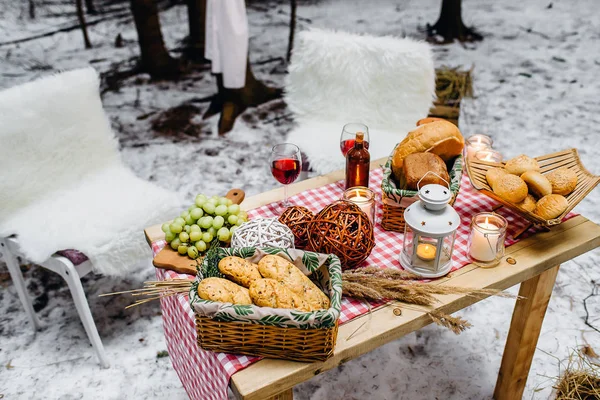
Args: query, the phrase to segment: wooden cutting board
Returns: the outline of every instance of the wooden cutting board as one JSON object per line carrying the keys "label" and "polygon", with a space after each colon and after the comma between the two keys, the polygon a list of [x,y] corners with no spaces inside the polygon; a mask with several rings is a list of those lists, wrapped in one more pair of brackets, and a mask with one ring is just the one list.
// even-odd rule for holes
{"label": "wooden cutting board", "polygon": [[[178,273],[184,273],[196,276],[196,270],[197,260],[192,260],[186,255],[181,255],[167,244],[153,259],[153,265],[157,268],[172,270]],[[230,199],[235,204],[239,204],[244,200],[245,194],[243,190],[239,189],[232,189],[224,196]]]}

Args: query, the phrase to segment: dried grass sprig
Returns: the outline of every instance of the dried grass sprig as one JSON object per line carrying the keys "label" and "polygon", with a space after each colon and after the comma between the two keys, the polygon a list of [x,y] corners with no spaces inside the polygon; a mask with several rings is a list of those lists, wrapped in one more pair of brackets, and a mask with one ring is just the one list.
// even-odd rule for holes
{"label": "dried grass sprig", "polygon": [[342,275],[348,279],[352,279],[354,277],[370,276],[374,276],[382,278],[394,279],[411,280],[416,280],[423,279],[417,275],[403,270],[399,270],[388,268],[380,268],[376,266],[369,266],[367,267],[361,268],[344,272]]}
{"label": "dried grass sprig", "polygon": [[148,281],[144,282],[144,288],[101,294],[100,293],[99,297],[109,296],[123,294],[130,294],[133,296],[142,296],[146,297],[138,300],[124,308],[126,309],[146,303],[155,300],[179,294],[188,293],[191,287],[193,281],[186,279],[168,279],[170,280],[158,281]]}
{"label": "dried grass sprig", "polygon": [[[578,399],[585,400],[600,399],[600,365],[591,361],[587,358],[585,349],[579,349],[571,353],[568,361],[563,373],[556,379],[556,383],[553,387],[556,391],[556,400],[565,400]],[[592,352],[595,353],[592,348]]]}
{"label": "dried grass sprig", "polygon": [[438,102],[445,104],[455,104],[457,107],[463,97],[472,97],[473,93],[472,76],[473,67],[467,71],[463,71],[456,68],[452,68],[445,66],[436,69],[436,94]]}
{"label": "dried grass sprig", "polygon": [[464,294],[475,297],[483,298],[491,296],[495,296],[505,298],[522,298],[519,296],[515,295],[496,289],[483,289],[459,287],[456,286],[440,285],[421,283],[413,283],[420,286],[422,291],[432,294],[439,294],[443,295],[448,294]]}
{"label": "dried grass sprig", "polygon": [[407,309],[423,313],[428,315],[433,322],[441,326],[449,329],[457,335],[469,328],[473,325],[466,320],[460,317],[454,317],[439,310],[432,310],[421,307],[403,304],[400,305],[396,303],[395,306],[400,306]]}
{"label": "dried grass sprig", "polygon": [[482,289],[432,284],[416,281],[421,278],[409,272],[390,269],[383,269],[376,267],[366,267],[342,273],[342,280],[343,294],[350,297],[374,301],[389,300],[396,300],[404,303],[401,307],[412,309],[428,314],[432,321],[441,326],[445,327],[457,334],[472,326],[469,322],[459,317],[453,317],[438,310],[432,310],[413,307],[407,305],[432,306],[440,301],[433,295],[460,294],[482,298],[494,295],[502,297],[512,298],[519,297],[494,289]]}
{"label": "dried grass sprig", "polygon": [[438,325],[445,327],[449,329],[457,335],[464,331],[472,326],[468,321],[460,317],[454,317],[445,313],[436,310],[428,312],[428,314],[432,321]]}
{"label": "dried grass sprig", "polygon": [[370,288],[359,283],[349,282],[343,282],[343,295],[351,297],[366,299],[366,300],[379,301],[383,300],[384,298],[381,293],[376,290]]}
{"label": "dried grass sprig", "polygon": [[451,294],[464,294],[481,298],[493,295],[508,298],[513,298],[517,296],[495,289],[482,289],[430,284],[414,281],[412,274],[405,279],[402,274],[385,273],[383,269],[368,267],[360,271],[344,272],[342,275],[344,294],[350,297],[362,298],[370,300],[392,299],[406,302],[412,304],[431,305],[438,301],[433,295],[438,294],[446,295]]}

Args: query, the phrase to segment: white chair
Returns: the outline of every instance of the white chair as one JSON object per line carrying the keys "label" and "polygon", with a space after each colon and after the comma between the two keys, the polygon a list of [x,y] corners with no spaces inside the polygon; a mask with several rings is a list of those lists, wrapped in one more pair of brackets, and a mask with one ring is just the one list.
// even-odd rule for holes
{"label": "white chair", "polygon": [[435,73],[431,50],[428,44],[404,38],[379,37],[313,29],[300,32],[294,45],[291,62],[285,85],[285,99],[297,124],[288,135],[287,141],[298,145],[307,158],[312,169],[320,174],[344,167],[344,159],[339,148],[339,140],[343,125],[350,122],[363,122],[369,127],[371,160],[387,156],[409,131],[415,128],[416,121],[427,116],[435,96]]}
{"label": "white chair", "polygon": [[[67,283],[82,323],[102,366],[109,367],[108,361],[81,284],[80,278],[91,272],[116,276],[126,276],[140,259],[149,257],[142,228],[170,218],[181,207],[181,198],[176,194],[155,186],[138,178],[122,164],[115,137],[102,107],[99,95],[99,78],[95,70],[86,68],[47,77],[0,92],[0,252],[6,262],[17,293],[35,330],[41,326],[28,295],[17,258],[21,257],[61,275]],[[58,252],[65,249],[76,249],[80,252]]]}
{"label": "white chair", "polygon": [[[72,296],[79,316],[89,339],[102,367],[108,368],[110,364],[105,352],[88,304],[80,279],[92,271],[92,263],[88,260],[75,266],[72,261],[65,257],[54,255],[39,265],[58,274],[66,281]],[[18,263],[17,256],[23,256],[19,250],[18,241],[14,238],[5,238],[0,240],[0,254],[7,264],[8,269],[20,300],[24,307],[32,327],[36,330],[40,329],[42,325],[34,310],[31,299],[27,292],[24,280]]]}

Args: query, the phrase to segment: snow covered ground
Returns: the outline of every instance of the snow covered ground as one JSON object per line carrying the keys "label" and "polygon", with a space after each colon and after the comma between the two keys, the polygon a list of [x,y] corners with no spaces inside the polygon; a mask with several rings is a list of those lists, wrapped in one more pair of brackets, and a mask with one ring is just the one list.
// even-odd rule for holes
{"label": "snow covered ground", "polygon": [[[600,131],[600,84],[597,78],[600,68],[600,18],[595,0],[530,0],[515,2],[504,0],[464,0],[463,13],[468,26],[474,24],[485,36],[483,43],[434,47],[436,65],[475,67],[475,99],[463,101],[460,126],[465,136],[481,132],[493,137],[496,147],[508,158],[523,152],[535,156],[576,146],[589,170],[600,175]],[[99,298],[97,294],[139,287],[154,274],[149,262],[147,268],[125,281],[92,275],[84,279],[84,288],[112,366],[108,371],[99,368],[65,284],[56,275],[34,266],[23,266],[26,281],[46,328],[33,335],[4,265],[0,264],[0,395],[7,399],[34,398],[66,399],[187,398],[168,358],[156,355],[165,348],[158,303],[123,311],[128,299],[119,297]],[[197,193],[217,194],[237,185],[251,195],[277,186],[266,167],[270,144],[283,141],[293,121],[280,100],[246,112],[229,135],[221,138],[212,133],[217,120],[195,121],[198,135],[162,135],[152,131],[152,121],[161,111],[194,98],[201,99],[213,93],[216,84],[208,73],[198,73],[180,81],[151,83],[144,74],[128,79],[117,92],[105,92],[103,102],[119,138],[124,161],[141,177],[190,197]],[[475,326],[459,336],[435,325],[427,327],[314,378],[294,389],[297,399],[491,399],[514,302],[506,299],[488,299],[458,313]],[[562,266],[540,337],[524,398],[543,399],[551,396],[552,377],[558,375],[558,359],[564,359],[572,349],[587,342],[600,353],[600,334],[583,324],[585,298],[600,281],[600,250],[595,250]],[[128,17],[96,24],[89,29],[94,49],[85,51],[79,30],[16,45],[0,45],[0,89],[56,71],[91,64],[103,73],[115,62],[128,62],[138,54],[135,31]],[[423,38],[422,28],[437,19],[440,0],[376,0],[299,1],[299,29],[318,27]],[[278,57],[284,57],[287,45],[288,1],[249,1],[251,59],[258,78],[281,86],[285,69]],[[54,0],[38,6],[38,21],[28,21],[25,2],[0,1],[0,43],[73,24],[75,16],[48,16],[68,9]],[[160,14],[167,47],[176,49],[187,32],[186,9],[177,5]],[[575,210],[600,223],[598,188]],[[600,327],[600,296],[588,302],[592,323]],[[114,48],[116,34],[121,33],[126,46]],[[203,112],[208,103],[193,103]],[[115,9],[128,5],[113,3]]]}

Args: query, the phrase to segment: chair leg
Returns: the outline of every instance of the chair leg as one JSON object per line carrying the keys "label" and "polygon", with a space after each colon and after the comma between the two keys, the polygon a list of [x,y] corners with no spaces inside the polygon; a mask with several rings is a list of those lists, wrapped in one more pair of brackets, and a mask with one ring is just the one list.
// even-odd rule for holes
{"label": "chair leg", "polygon": [[109,368],[110,364],[104,350],[103,344],[99,335],[88,304],[81,282],[80,278],[73,264],[68,260],[61,257],[53,258],[53,260],[63,265],[60,273],[67,283],[72,295],[77,311],[89,339],[93,347],[97,354],[100,363],[103,368]]}
{"label": "chair leg", "polygon": [[9,273],[14,284],[19,298],[27,314],[32,326],[35,331],[41,328],[42,325],[34,309],[30,298],[27,292],[26,286],[23,277],[16,257],[9,249],[8,244],[5,240],[0,238],[0,251],[3,255],[8,267]]}

